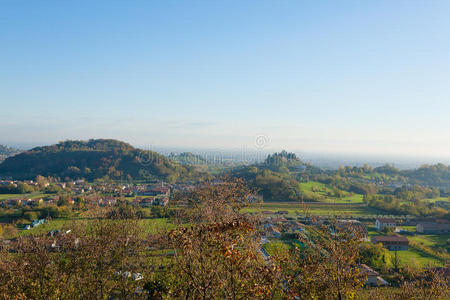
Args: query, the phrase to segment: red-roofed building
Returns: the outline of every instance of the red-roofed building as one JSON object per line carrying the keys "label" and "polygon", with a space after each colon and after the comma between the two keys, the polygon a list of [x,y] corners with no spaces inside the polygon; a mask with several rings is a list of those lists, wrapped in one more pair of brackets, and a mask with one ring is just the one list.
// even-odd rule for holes
{"label": "red-roofed building", "polygon": [[408,250],[409,245],[409,241],[406,237],[399,235],[391,235],[387,236],[377,236],[373,237],[371,241],[375,244],[382,243],[385,248],[391,251],[397,251]]}

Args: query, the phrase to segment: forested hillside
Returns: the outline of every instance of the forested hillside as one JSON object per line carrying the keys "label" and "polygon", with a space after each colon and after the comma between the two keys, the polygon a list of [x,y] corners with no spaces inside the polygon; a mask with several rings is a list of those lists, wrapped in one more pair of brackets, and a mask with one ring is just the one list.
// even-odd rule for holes
{"label": "forested hillside", "polygon": [[32,179],[39,175],[73,179],[80,178],[91,180],[99,178],[106,178],[118,180],[147,179],[161,179],[173,182],[193,178],[199,178],[200,174],[189,166],[182,166],[155,152],[137,149],[126,143],[120,141],[107,139],[92,140],[86,141],[65,141],[51,146],[37,147],[12,157],[7,158],[0,166],[0,176],[10,176],[17,179]]}

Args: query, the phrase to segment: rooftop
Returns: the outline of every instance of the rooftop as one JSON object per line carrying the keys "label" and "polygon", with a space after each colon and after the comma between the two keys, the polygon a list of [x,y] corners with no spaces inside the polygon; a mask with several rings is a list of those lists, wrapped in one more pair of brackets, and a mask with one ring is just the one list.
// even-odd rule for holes
{"label": "rooftop", "polygon": [[372,238],[372,241],[375,242],[409,242],[407,238],[403,236],[399,235],[390,235],[388,236],[376,236]]}

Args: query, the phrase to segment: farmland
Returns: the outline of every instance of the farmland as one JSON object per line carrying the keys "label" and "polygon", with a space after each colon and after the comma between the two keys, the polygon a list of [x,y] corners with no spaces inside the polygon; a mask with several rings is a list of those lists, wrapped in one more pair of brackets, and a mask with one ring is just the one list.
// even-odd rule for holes
{"label": "farmland", "polygon": [[335,205],[331,203],[303,203],[281,202],[267,202],[263,203],[253,204],[243,210],[243,211],[247,212],[280,211],[278,210],[288,211],[289,215],[301,215],[308,214],[324,216],[345,216],[349,217],[354,216],[360,216],[377,215],[381,213],[377,210],[366,207],[362,204],[337,204]]}
{"label": "farmland", "polygon": [[[21,230],[14,236],[10,236],[7,238],[29,235],[38,235],[45,234],[52,230],[70,229],[74,224],[81,222],[89,222],[89,219],[81,218],[62,218],[50,220],[42,225],[32,228],[28,230]],[[139,220],[139,223],[142,227],[145,232],[149,234],[154,234],[161,233],[168,230],[172,229],[174,226],[168,218],[148,218]]]}
{"label": "farmland", "polygon": [[[415,226],[399,226],[400,229],[408,232],[407,237],[410,242],[408,251],[398,251],[397,254],[400,264],[405,265],[425,267],[429,265],[442,265],[450,259],[447,248],[448,248],[447,240],[450,238],[450,234],[429,234],[423,235],[415,233]],[[370,237],[381,234],[376,231],[374,227],[368,226],[368,232]],[[391,252],[392,257],[394,257],[395,253]]]}
{"label": "farmland", "polygon": [[0,200],[13,199],[19,198],[23,196],[24,195],[18,194],[0,194]]}
{"label": "farmland", "polygon": [[34,199],[43,198],[48,196],[52,194],[38,193],[33,193],[31,194],[0,194],[0,202],[1,200],[14,199]]}
{"label": "farmland", "polygon": [[346,203],[350,204],[353,203],[355,204],[363,202],[363,195],[359,194],[351,193],[347,193],[343,191],[336,189],[338,192],[342,193],[343,197],[338,197],[333,195],[333,189],[329,186],[323,183],[315,181],[304,182],[300,183],[300,187],[303,192],[308,195],[316,195],[320,196],[325,200],[322,202],[339,203]]}
{"label": "farmland", "polygon": [[[442,261],[441,261],[437,259],[432,256],[424,254],[416,249],[410,248],[409,250],[405,251],[398,251],[397,253],[400,264],[403,265],[413,266],[426,267],[430,265],[432,266],[435,265],[439,265],[439,266],[443,265]],[[392,257],[396,254],[392,253]]]}

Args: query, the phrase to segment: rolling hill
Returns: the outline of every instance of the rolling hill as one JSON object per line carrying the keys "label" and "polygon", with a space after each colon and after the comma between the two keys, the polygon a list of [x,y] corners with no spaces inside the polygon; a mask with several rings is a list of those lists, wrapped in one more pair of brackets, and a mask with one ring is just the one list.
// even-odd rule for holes
{"label": "rolling hill", "polygon": [[32,179],[39,175],[73,179],[80,178],[91,180],[102,178],[107,178],[117,180],[131,180],[136,179],[143,180],[160,179],[172,182],[181,181],[193,178],[199,179],[200,174],[192,167],[178,164],[155,152],[138,149],[125,142],[109,139],[93,139],[86,141],[66,141],[50,146],[37,147],[8,158],[0,164],[0,176],[8,176],[18,179]]}

